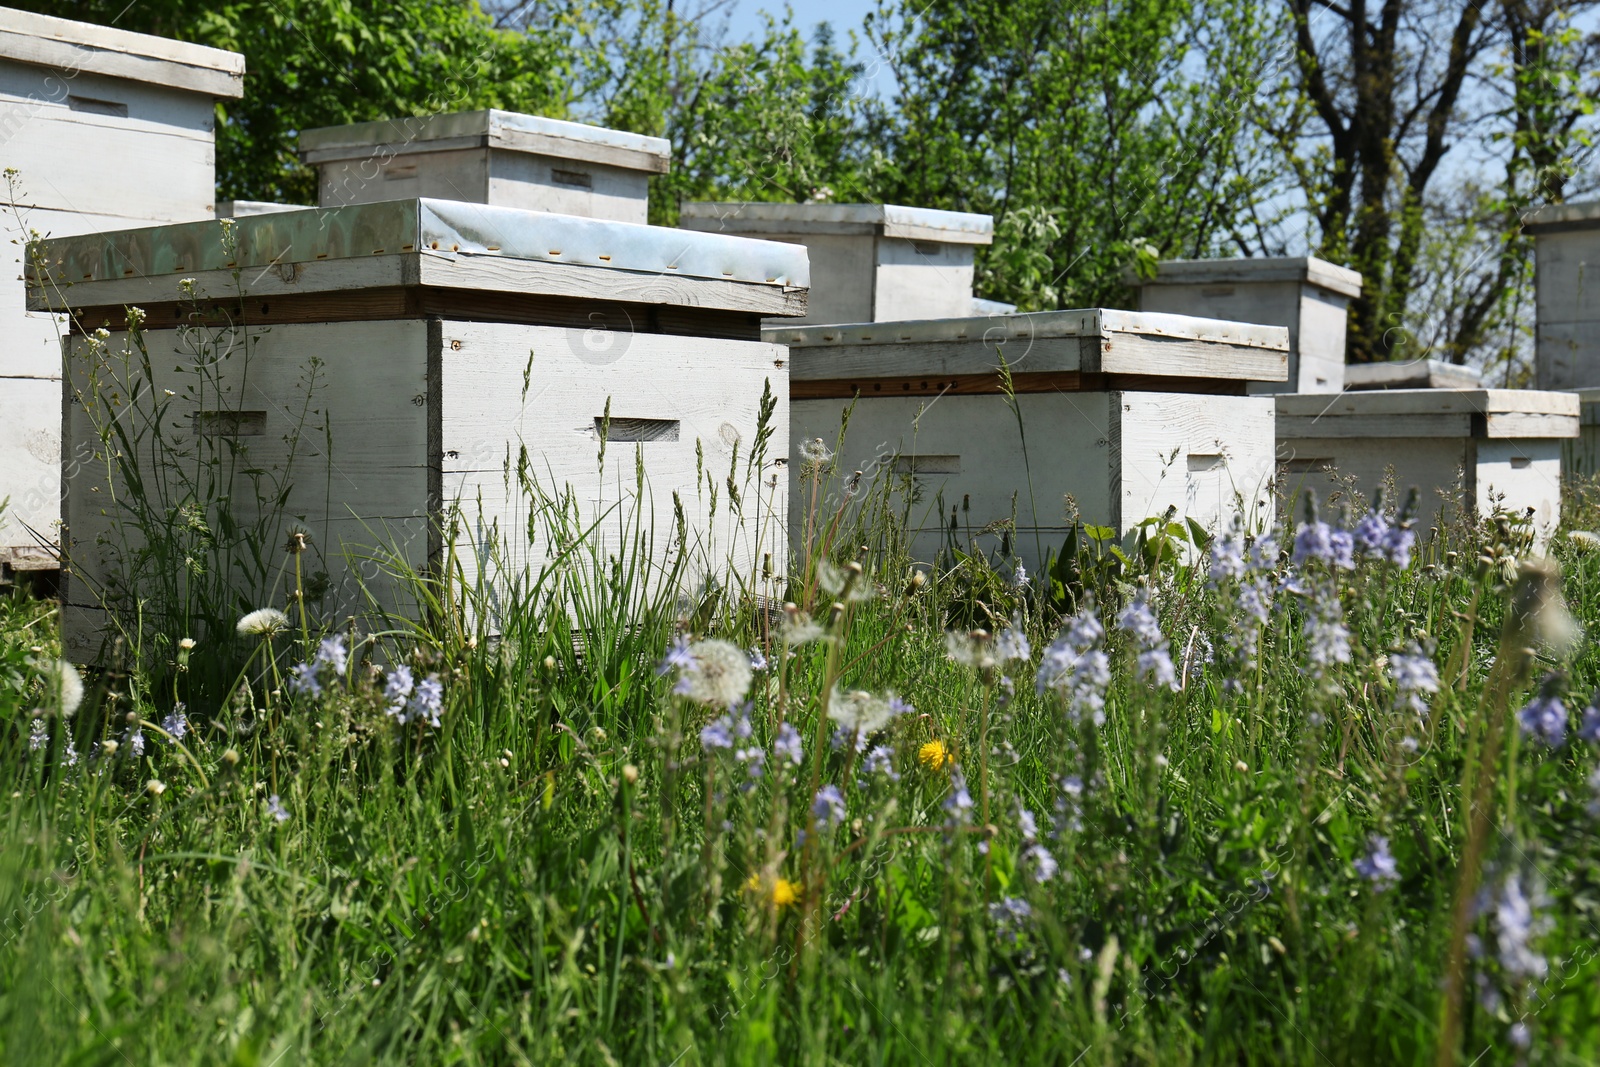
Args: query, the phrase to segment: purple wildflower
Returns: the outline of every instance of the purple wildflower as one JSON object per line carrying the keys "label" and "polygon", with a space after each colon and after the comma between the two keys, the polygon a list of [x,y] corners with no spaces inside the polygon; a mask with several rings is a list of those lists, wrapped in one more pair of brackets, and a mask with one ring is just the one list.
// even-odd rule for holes
{"label": "purple wildflower", "polygon": [[1389,852],[1389,842],[1387,837],[1380,835],[1374,835],[1369,838],[1369,853],[1355,862],[1354,866],[1358,874],[1372,882],[1376,892],[1383,892],[1393,883],[1399,881],[1400,877],[1395,859]]}
{"label": "purple wildflower", "polygon": [[773,744],[774,754],[786,760],[793,766],[798,767],[803,760],[803,743],[800,733],[789,723],[785,722],[779,728],[778,735]]}
{"label": "purple wildflower", "polygon": [[820,828],[827,829],[842,823],[847,815],[846,803],[838,787],[832,784],[827,784],[817,791],[811,810]]}

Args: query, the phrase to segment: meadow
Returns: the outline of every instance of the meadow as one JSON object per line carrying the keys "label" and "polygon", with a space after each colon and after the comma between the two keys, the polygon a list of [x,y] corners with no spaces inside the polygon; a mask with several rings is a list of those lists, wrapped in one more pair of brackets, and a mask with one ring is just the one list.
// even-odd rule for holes
{"label": "meadow", "polygon": [[419,610],[319,622],[296,564],[306,538],[271,542],[279,597],[210,613],[122,615],[122,639],[82,670],[62,662],[56,607],[19,593],[0,605],[0,1061],[19,1064],[668,1063],[1592,1063],[1600,1053],[1596,920],[1600,800],[1600,664],[1582,626],[1600,616],[1600,510],[1577,488],[1546,559],[1514,516],[1414,529],[1401,494],[1280,503],[1278,529],[1202,531],[1168,515],[1122,540],[1081,524],[1047,574],[1022,573],[993,533],[956,530],[936,562],[906,555],[907,485],[855,483],[821,445],[808,451],[812,518],[789,566],[686,583],[683,543],[648,557],[639,524],[617,550],[599,547],[560,497],[529,492],[530,522],[555,555],[508,578],[491,606],[485,576],[452,560],[427,574],[390,566]]}

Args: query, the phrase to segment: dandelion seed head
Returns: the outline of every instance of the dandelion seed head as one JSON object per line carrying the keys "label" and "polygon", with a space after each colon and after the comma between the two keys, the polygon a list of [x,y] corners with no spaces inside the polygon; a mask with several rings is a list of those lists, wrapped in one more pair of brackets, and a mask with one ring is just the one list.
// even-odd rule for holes
{"label": "dandelion seed head", "polygon": [[281,611],[271,607],[256,609],[240,618],[236,626],[237,633],[241,636],[271,636],[288,628],[290,619]]}
{"label": "dandelion seed head", "polygon": [[736,645],[722,639],[706,639],[692,643],[688,650],[689,665],[679,667],[679,678],[673,692],[697,704],[719,708],[733,708],[743,700],[750,687],[753,675],[747,653]]}

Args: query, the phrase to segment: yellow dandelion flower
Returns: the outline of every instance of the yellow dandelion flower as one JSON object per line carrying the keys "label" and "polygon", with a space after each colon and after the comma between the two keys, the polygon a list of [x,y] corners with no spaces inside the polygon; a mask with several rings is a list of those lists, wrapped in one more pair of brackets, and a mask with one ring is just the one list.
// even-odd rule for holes
{"label": "yellow dandelion flower", "polygon": [[782,878],[775,879],[768,891],[759,874],[754,874],[744,883],[744,890],[761,895],[767,904],[776,908],[783,908],[799,903],[801,896],[799,883]]}
{"label": "yellow dandelion flower", "polygon": [[919,748],[917,758],[919,763],[933,770],[941,770],[949,766],[953,761],[953,756],[948,750],[942,741],[935,739],[925,743]]}

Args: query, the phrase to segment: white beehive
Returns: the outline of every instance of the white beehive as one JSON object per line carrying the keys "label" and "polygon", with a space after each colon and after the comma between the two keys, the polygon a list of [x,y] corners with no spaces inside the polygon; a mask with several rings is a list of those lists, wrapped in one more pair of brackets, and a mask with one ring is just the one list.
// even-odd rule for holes
{"label": "white beehive", "polygon": [[[1083,523],[1113,527],[1119,534],[1170,507],[1212,529],[1243,509],[1248,522],[1266,524],[1272,517],[1274,400],[1244,395],[1250,382],[1283,380],[1288,345],[1286,329],[1165,315],[1093,309],[964,319],[767,329],[765,338],[790,348],[791,445],[818,438],[836,448],[844,409],[854,404],[835,463],[840,474],[909,476],[916,496],[910,519],[918,558],[931,561],[944,546],[953,514],[963,551],[971,533],[1016,518],[1010,542],[1030,571],[1061,550],[1069,531],[1064,498],[1070,493]],[[831,516],[837,500],[814,504],[811,479],[795,460],[789,499],[791,537],[803,539],[821,511]],[[1010,369],[1022,431],[1002,389],[1001,358]],[[985,552],[1000,545],[998,532],[978,538]]]}
{"label": "white beehive", "polygon": [[1573,390],[1580,403],[1579,433],[1576,439],[1566,442],[1562,460],[1564,477],[1571,483],[1592,482],[1600,473],[1600,388]]}
{"label": "white beehive", "polygon": [[319,171],[319,204],[324,208],[408,198],[436,198],[642,224],[646,223],[649,178],[670,170],[670,143],[664,139],[525,114],[494,109],[387,120],[307,130],[299,138],[299,158]]}
{"label": "white beehive", "polygon": [[1569,389],[1600,386],[1600,286],[1600,201],[1545,206],[1524,221],[1524,229],[1535,238],[1536,282],[1536,382],[1540,389]]}
{"label": "white beehive", "polygon": [[1402,361],[1390,361],[1350,364],[1345,367],[1345,390],[1354,391],[1392,389],[1479,389],[1483,386],[1481,373],[1473,368],[1432,359]]}
{"label": "white beehive", "polygon": [[[443,201],[415,200],[272,214],[48,242],[42,251],[83,329],[120,322],[124,304],[142,307],[156,381],[150,396],[173,392],[160,424],[183,446],[201,432],[230,438],[256,470],[281,466],[304,407],[309,360],[320,360],[295,483],[282,516],[311,532],[315,563],[329,573],[331,590],[314,606],[319,617],[336,620],[357,605],[342,551],[393,542],[411,564],[423,568],[453,546],[471,572],[484,530],[497,523],[504,544],[536,568],[550,549],[526,542],[527,501],[505,474],[526,446],[530,472],[549,493],[570,486],[578,512],[605,544],[616,537],[621,501],[651,509],[658,565],[676,550],[675,509],[681,505],[695,559],[731,561],[736,574],[748,575],[767,552],[781,569],[786,475],[781,454],[752,475],[762,486],[759,505],[747,492],[742,522],[733,522],[725,490],[714,528],[701,472],[721,486],[737,453],[741,479],[755,442],[762,389],[770,385],[776,404],[772,439],[787,441],[787,370],[783,350],[760,337],[760,318],[804,310],[805,250],[774,243]],[[116,397],[69,396],[68,443],[97,455],[64,471],[67,638],[76,655],[91,653],[100,623],[93,594],[110,567],[103,542],[118,520],[104,455],[83,404],[112,404]],[[216,303],[239,326],[221,333],[223,383],[195,399],[195,339],[178,328],[195,309],[175,300],[182,277],[210,295],[229,293],[235,269],[247,286],[246,298]],[[70,393],[94,371],[86,340],[73,338]],[[440,519],[457,500],[469,527],[452,546],[441,542]],[[608,475],[598,474],[599,427],[609,408]],[[636,458],[650,481],[642,502],[634,498]],[[234,485],[235,504],[248,499],[249,486]],[[321,444],[325,419],[332,451]]]}
{"label": "white beehive", "polygon": [[244,60],[236,53],[11,9],[0,9],[0,141],[5,166],[19,172],[4,220],[11,268],[0,282],[0,497],[11,501],[0,517],[0,579],[10,570],[55,568],[55,554],[38,541],[54,539],[59,510],[61,347],[56,317],[26,311],[22,275],[27,232],[61,235],[212,216],[214,196],[214,102],[241,96]]}
{"label": "white beehive", "polygon": [[1563,446],[1579,435],[1579,398],[1573,393],[1526,390],[1411,389],[1344,393],[1338,396],[1282,395],[1277,398],[1277,433],[1288,492],[1303,485],[1325,491],[1353,477],[1357,493],[1370,496],[1384,483],[1388,469],[1393,468],[1395,491],[1402,497],[1414,486],[1421,491],[1421,528],[1458,517],[1473,520],[1490,517],[1497,502],[1509,513],[1532,513],[1535,532],[1542,541],[1560,520],[1561,463]]}
{"label": "white beehive", "polygon": [[971,316],[1009,305],[982,306],[973,296],[975,248],[993,242],[993,219],[987,215],[887,205],[812,203],[801,204],[692,202],[681,204],[680,227],[691,230],[727,233],[802,244],[809,250],[813,281],[805,323],[853,323]]}
{"label": "white beehive", "polygon": [[1345,380],[1345,342],[1349,301],[1360,295],[1362,280],[1360,273],[1311,257],[1175,260],[1160,262],[1156,278],[1137,281],[1140,310],[1282,326],[1289,330],[1290,353],[1288,379],[1281,383],[1261,383],[1250,388],[1253,393],[1324,393],[1341,391]]}

